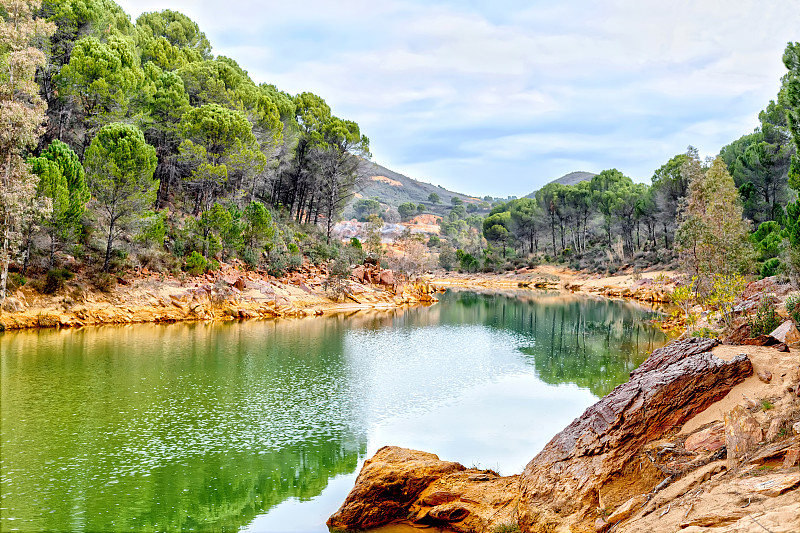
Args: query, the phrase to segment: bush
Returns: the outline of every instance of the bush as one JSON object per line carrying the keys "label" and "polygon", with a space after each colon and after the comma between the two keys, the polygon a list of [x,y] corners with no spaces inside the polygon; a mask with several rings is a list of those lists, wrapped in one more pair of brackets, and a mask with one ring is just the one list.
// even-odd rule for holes
{"label": "bush", "polygon": [[796,325],[800,326],[800,293],[793,293],[787,297],[785,304],[786,309],[790,316],[793,320]]}
{"label": "bush", "polygon": [[65,282],[74,278],[74,274],[68,270],[61,268],[52,269],[47,272],[41,291],[44,294],[53,294],[64,288]]}
{"label": "bush", "polygon": [[760,274],[761,278],[769,277],[776,275],[779,271],[781,264],[780,259],[776,258],[771,258],[764,262],[761,266],[760,270]]}
{"label": "bush", "polygon": [[102,292],[111,292],[116,285],[116,277],[106,272],[97,272],[92,278],[92,282],[95,287]]}
{"label": "bush", "polygon": [[9,293],[12,293],[27,283],[27,279],[21,274],[15,272],[11,272],[8,274],[7,285],[7,289]]}
{"label": "bush", "polygon": [[191,275],[195,276],[204,273],[208,267],[208,262],[205,257],[196,251],[193,251],[191,255],[187,259],[185,265],[185,271]]}
{"label": "bush", "polygon": [[759,303],[756,313],[748,318],[748,324],[750,327],[750,336],[754,338],[763,335],[768,334],[780,325],[782,321],[780,316],[776,312],[775,308],[777,300],[774,294],[763,294]]}

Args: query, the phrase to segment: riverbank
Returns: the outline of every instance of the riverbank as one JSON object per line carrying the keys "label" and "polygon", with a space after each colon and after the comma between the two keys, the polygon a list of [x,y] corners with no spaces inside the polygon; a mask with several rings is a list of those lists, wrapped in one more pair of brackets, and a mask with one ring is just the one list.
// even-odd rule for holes
{"label": "riverbank", "polygon": [[194,277],[150,272],[146,270],[128,272],[114,277],[114,287],[104,291],[94,287],[89,277],[80,273],[53,295],[43,295],[28,285],[18,289],[8,298],[0,311],[0,330],[27,329],[45,327],[81,327],[90,325],[317,316],[326,314],[371,309],[390,309],[403,306],[435,303],[435,292],[452,287],[500,290],[517,289],[549,289],[635,300],[653,304],[669,302],[669,294],[674,287],[673,274],[668,272],[645,273],[640,276],[624,275],[603,277],[551,266],[541,266],[505,274],[463,274],[447,272],[426,275],[414,281],[408,281],[390,270],[368,265],[356,267],[350,278],[339,282],[338,298],[326,282],[328,275],[326,269],[307,265],[298,271],[282,278],[243,269],[240,264],[222,264],[218,272]]}
{"label": "riverbank", "polygon": [[435,289],[425,282],[408,282],[390,271],[377,268],[360,268],[350,279],[340,280],[335,290],[327,281],[327,270],[307,265],[299,271],[282,278],[276,278],[267,274],[244,270],[238,265],[223,264],[218,272],[194,277],[186,276],[177,277],[148,271],[130,272],[115,277],[115,287],[105,291],[96,289],[88,277],[79,274],[53,295],[43,295],[29,286],[23,286],[7,298],[0,313],[0,331],[7,330],[49,327],[81,327],[90,325],[224,320],[312,316],[369,309],[389,309],[403,306],[435,303]]}
{"label": "riverbank", "polygon": [[561,267],[549,265],[542,265],[532,268],[525,268],[502,274],[466,274],[454,272],[439,273],[430,277],[430,283],[437,287],[478,287],[500,289],[525,288],[552,290],[559,290],[598,295],[613,298],[623,298],[652,303],[670,303],[670,293],[675,289],[677,273],[668,271],[656,271],[637,274],[626,274],[606,276],[575,271]]}

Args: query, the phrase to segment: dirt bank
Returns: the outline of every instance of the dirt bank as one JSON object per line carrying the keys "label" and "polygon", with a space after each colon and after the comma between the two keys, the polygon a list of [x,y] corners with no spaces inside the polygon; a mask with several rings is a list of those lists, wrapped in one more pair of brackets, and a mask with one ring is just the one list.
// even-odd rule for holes
{"label": "dirt bank", "polygon": [[454,286],[494,288],[498,289],[521,288],[529,288],[559,290],[599,295],[615,298],[625,298],[654,303],[666,303],[670,301],[669,295],[675,287],[675,272],[658,271],[635,274],[604,276],[573,271],[565,268],[547,265],[542,265],[534,268],[525,268],[503,274],[466,274],[450,272],[440,273],[428,278],[431,284],[438,287],[449,287]]}
{"label": "dirt bank", "polygon": [[361,267],[360,275],[341,282],[338,298],[334,297],[332,289],[326,283],[327,271],[311,266],[304,266],[300,271],[279,279],[263,273],[247,271],[234,265],[223,264],[218,272],[196,277],[178,277],[146,271],[130,272],[116,278],[116,286],[106,292],[94,288],[89,279],[79,275],[53,295],[44,295],[25,285],[8,297],[0,314],[0,330],[46,327],[75,327],[108,324],[312,316],[361,309],[387,309],[408,305],[435,303],[434,289],[424,282],[408,282],[390,271]]}

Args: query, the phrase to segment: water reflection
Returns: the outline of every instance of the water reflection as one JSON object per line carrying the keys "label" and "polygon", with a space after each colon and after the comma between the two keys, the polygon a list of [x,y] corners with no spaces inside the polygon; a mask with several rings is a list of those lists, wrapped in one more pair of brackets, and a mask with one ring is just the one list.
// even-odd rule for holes
{"label": "water reflection", "polygon": [[[434,307],[344,315],[317,319],[211,324],[146,325],[0,334],[2,422],[0,529],[96,531],[230,531],[269,522],[267,530],[292,529],[285,512],[323,517],[341,501],[352,482],[328,484],[336,477],[354,472],[359,461],[383,444],[406,445],[438,452],[445,458],[513,471],[593,399],[575,386],[553,388],[550,384],[573,383],[598,395],[627,378],[627,370],[664,339],[644,323],[645,311],[625,304],[529,292],[501,294],[451,293]],[[316,526],[299,530],[324,531],[321,518]]]}

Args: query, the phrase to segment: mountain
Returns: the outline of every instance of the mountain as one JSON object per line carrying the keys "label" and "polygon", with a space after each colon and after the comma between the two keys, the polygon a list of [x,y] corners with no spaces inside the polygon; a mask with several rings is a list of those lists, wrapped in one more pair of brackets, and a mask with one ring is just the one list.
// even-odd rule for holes
{"label": "mountain", "polygon": [[[585,181],[589,181],[598,174],[582,171],[576,171],[567,174],[550,182],[551,183],[558,183],[564,185],[573,185]],[[525,198],[534,198],[537,191],[535,191],[525,196]]]}
{"label": "mountain", "polygon": [[[445,214],[451,209],[451,198],[456,197],[462,198],[465,204],[482,202],[479,198],[448,190],[442,187],[419,181],[393,171],[374,162],[365,161],[360,172],[365,178],[361,187],[356,190],[356,195],[346,207],[344,213],[344,218],[349,219],[354,217],[352,206],[354,202],[361,198],[375,198],[384,205],[396,208],[401,204],[408,202],[416,204],[425,204],[427,212]],[[436,193],[440,199],[440,204],[434,204],[427,199],[431,193]]]}

